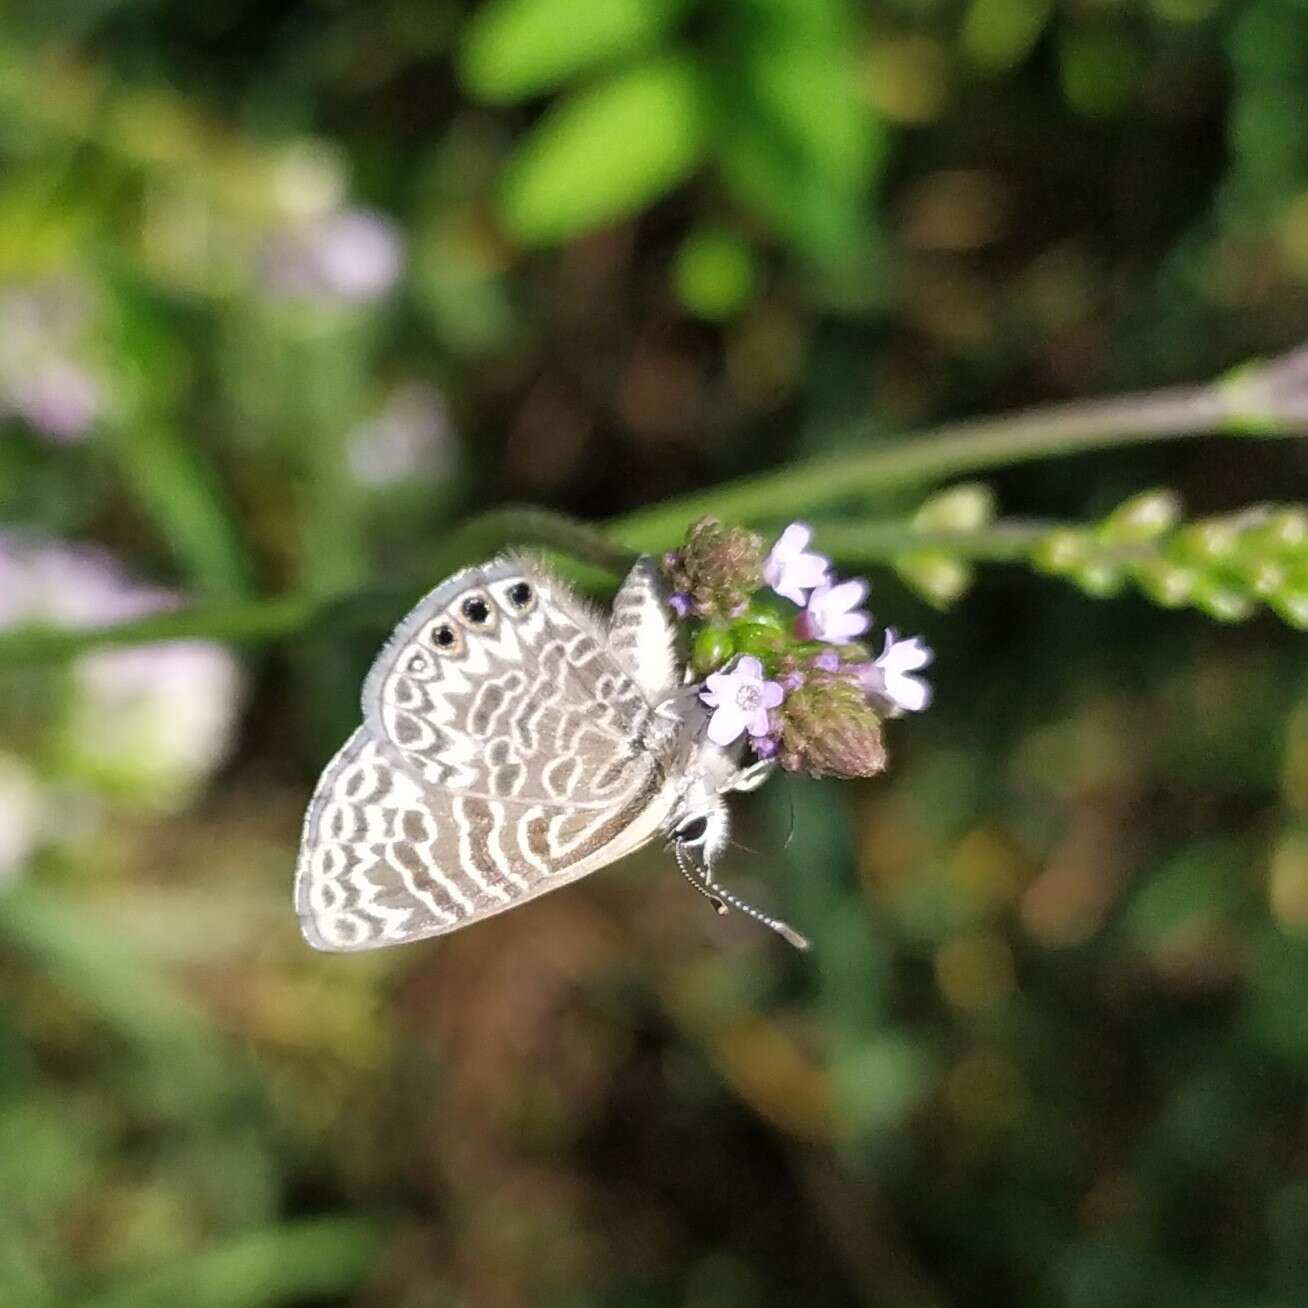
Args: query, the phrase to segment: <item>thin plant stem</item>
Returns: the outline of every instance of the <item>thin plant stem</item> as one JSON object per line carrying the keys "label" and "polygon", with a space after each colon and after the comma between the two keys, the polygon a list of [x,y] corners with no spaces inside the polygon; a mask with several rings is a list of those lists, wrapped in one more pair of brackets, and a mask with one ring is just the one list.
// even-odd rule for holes
{"label": "thin plant stem", "polygon": [[1225,429],[1229,403],[1219,383],[1210,383],[1100,400],[1034,408],[1012,414],[945,424],[913,438],[889,442],[864,451],[834,455],[736,480],[693,496],[683,497],[623,516],[607,524],[615,537],[642,551],[664,548],[689,522],[706,513],[745,523],[761,517],[812,511],[853,497],[932,483],[1026,461],[1151,442],[1210,436]]}
{"label": "thin plant stem", "polygon": [[[1308,408],[1301,374],[1308,372],[1308,349],[1265,364],[1248,365],[1211,382],[1099,400],[1038,407],[1011,414],[945,424],[916,437],[813,460],[737,480],[592,526],[533,506],[497,508],[467,520],[428,557],[426,575],[433,580],[510,545],[539,548],[610,575],[620,575],[639,553],[660,551],[674,545],[689,522],[706,513],[744,522],[804,514],[869,494],[926,485],[1019,462],[1156,441],[1225,435],[1279,437],[1308,431]],[[64,659],[95,647],[189,637],[262,644],[319,630],[340,630],[391,622],[417,594],[371,589],[337,598],[294,596],[200,605],[111,626],[77,630],[25,629],[0,633],[0,663]],[[824,548],[843,564],[889,563],[907,551],[938,548],[975,561],[1020,562],[1054,523],[1000,524],[970,533],[920,533],[904,522],[838,523],[822,524]]]}

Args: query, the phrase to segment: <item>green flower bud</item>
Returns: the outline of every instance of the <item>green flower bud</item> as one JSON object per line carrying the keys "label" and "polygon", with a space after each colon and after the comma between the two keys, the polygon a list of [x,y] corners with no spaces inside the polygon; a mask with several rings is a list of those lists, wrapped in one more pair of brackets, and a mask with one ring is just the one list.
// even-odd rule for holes
{"label": "green flower bud", "polygon": [[957,485],[933,495],[923,502],[914,515],[912,521],[913,528],[923,532],[965,532],[976,531],[990,524],[996,516],[996,502],[993,490],[985,483],[970,482]]}
{"label": "green flower bud", "polygon": [[1286,590],[1270,597],[1268,603],[1282,618],[1286,623],[1299,630],[1308,630],[1308,589]]}
{"label": "green flower bud", "polygon": [[1287,581],[1287,571],[1284,565],[1269,558],[1256,556],[1246,560],[1239,570],[1243,581],[1247,584],[1251,592],[1259,597],[1266,598],[1285,589]]}
{"label": "green flower bud", "polygon": [[1209,519],[1192,524],[1178,532],[1169,546],[1169,553],[1181,560],[1205,563],[1225,561],[1235,553],[1240,542],[1241,524],[1231,517]]}
{"label": "green flower bud", "polygon": [[695,637],[692,648],[692,664],[697,676],[701,678],[722,667],[736,652],[731,631],[721,625],[709,624],[702,628]]}
{"label": "green flower bud", "polygon": [[1040,540],[1032,550],[1031,558],[1034,566],[1043,571],[1056,575],[1064,575],[1083,565],[1093,552],[1094,542],[1090,534],[1083,530],[1068,528],[1059,528],[1051,531]]}
{"label": "green flower bud", "polygon": [[763,540],[756,534],[738,527],[727,527],[714,517],[705,517],[690,527],[682,551],[668,557],[665,563],[673,590],[689,596],[695,615],[701,617],[732,617],[741,614],[754,592],[762,587]]}
{"label": "green flower bud", "polygon": [[1248,596],[1220,582],[1215,582],[1209,578],[1201,578],[1197,584],[1194,599],[1195,605],[1214,619],[1226,622],[1239,622],[1249,617],[1255,607],[1254,603]]}
{"label": "green flower bud", "polygon": [[900,556],[895,561],[896,572],[909,587],[935,607],[943,609],[955,602],[969,589],[974,578],[974,571],[971,566],[954,556],[941,551],[923,550]]}
{"label": "green flower bud", "polygon": [[1122,545],[1147,543],[1169,532],[1180,520],[1182,509],[1180,498],[1170,490],[1161,489],[1142,493],[1123,502],[1102,523],[1098,532],[1100,540],[1107,544]]}
{"label": "green flower bud", "polygon": [[791,771],[806,771],[815,777],[830,776],[849,778],[874,776],[885,768],[886,758],[880,719],[871,708],[861,686],[851,674],[842,671],[830,672],[810,668],[804,675],[802,684],[790,690],[780,708],[774,712],[774,728],[780,743],[778,758],[782,766]]}
{"label": "green flower bud", "polygon": [[1099,559],[1090,559],[1075,571],[1073,578],[1076,585],[1085,592],[1099,598],[1104,598],[1117,594],[1123,587],[1125,578],[1121,568],[1105,560]]}
{"label": "green flower bud", "polygon": [[731,636],[736,652],[756,655],[766,661],[775,656],[787,646],[787,639],[783,630],[776,626],[752,620],[734,624],[731,629]]}
{"label": "green flower bud", "polygon": [[1308,513],[1298,507],[1272,511],[1259,530],[1266,532],[1279,546],[1299,553],[1308,542]]}
{"label": "green flower bud", "polygon": [[750,605],[744,618],[750,623],[765,626],[776,631],[785,633],[790,624],[790,619],[767,602],[760,603],[757,597]]}
{"label": "green flower bud", "polygon": [[1194,593],[1196,578],[1193,571],[1159,558],[1154,558],[1142,562],[1135,567],[1134,575],[1142,590],[1159,605],[1171,608],[1181,607],[1189,603]]}

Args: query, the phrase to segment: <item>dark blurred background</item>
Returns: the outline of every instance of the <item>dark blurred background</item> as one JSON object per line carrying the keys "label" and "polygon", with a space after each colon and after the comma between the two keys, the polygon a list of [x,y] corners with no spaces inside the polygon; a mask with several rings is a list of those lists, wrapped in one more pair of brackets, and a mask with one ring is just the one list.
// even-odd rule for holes
{"label": "dark blurred background", "polygon": [[[496,1305],[1298,1305],[1308,1302],[1308,708],[1302,638],[1265,615],[1234,626],[995,567],[946,612],[875,570],[873,608],[937,648],[935,707],[891,728],[892,771],[868,784],[777,781],[737,805],[739,842],[724,877],[814,938],[808,957],[697,901],[658,850],[446,941],[361,957],[316,956],[300,941],[289,896],[298,827],[315,774],[358,716],[358,682],[386,627],[314,630],[241,647],[210,639],[96,652],[52,665],[0,665],[0,1303],[26,1306]],[[958,416],[1202,377],[1308,338],[1308,7],[1300,0],[496,0],[482,7],[427,0],[8,0],[0,20],[0,627],[109,624],[195,599],[236,615],[260,600],[434,584],[426,563],[459,519],[509,499],[597,518]],[[1003,510],[1092,519],[1132,492],[1165,484],[1202,513],[1303,496],[1304,443],[1214,440],[1044,462],[995,479]],[[912,509],[903,496],[847,506],[854,521]]]}

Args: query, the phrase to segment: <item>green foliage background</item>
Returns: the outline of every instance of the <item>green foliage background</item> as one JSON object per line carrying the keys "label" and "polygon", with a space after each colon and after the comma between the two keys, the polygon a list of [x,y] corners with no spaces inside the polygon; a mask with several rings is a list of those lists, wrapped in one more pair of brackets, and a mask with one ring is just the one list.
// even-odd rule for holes
{"label": "green foliage background", "polygon": [[[22,333],[15,296],[76,288],[75,360],[96,385],[96,418],[79,440],[53,440],[0,395],[0,524],[29,538],[91,543],[200,606],[192,634],[244,638],[232,747],[187,785],[144,787],[133,770],[152,746],[106,728],[95,768],[66,739],[76,665],[0,640],[0,763],[37,780],[58,826],[0,884],[0,1302],[24,1305],[829,1305],[1297,1305],[1308,1301],[1308,703],[1303,636],[1265,611],[1236,626],[1160,606],[1054,551],[1036,559],[1081,584],[966,558],[1022,559],[999,540],[965,554],[885,546],[877,524],[942,525],[923,484],[822,483],[810,460],[862,457],[915,428],[1016,406],[1200,379],[1308,338],[1308,9],[1301,0],[885,0],[492,0],[488,2],[11,0],[0,15],[0,358]],[[824,500],[835,553],[870,565],[878,619],[925,635],[938,652],[931,713],[891,726],[891,772],[866,785],[777,781],[743,803],[728,879],[814,938],[803,958],[735,919],[714,920],[653,849],[588,882],[441,943],[363,957],[314,956],[299,940],[288,894],[300,815],[316,772],[357,717],[357,684],[390,619],[447,564],[456,525],[491,505],[528,500],[665,544],[679,496],[711,509],[720,481],[803,466]],[[1101,451],[993,472],[1001,515],[1100,522],[1128,496],[1165,484],[1201,516],[1304,498],[1304,442],[1222,439]],[[297,254],[330,216],[364,209],[370,239],[399,263],[367,296],[295,282]],[[359,475],[357,438],[398,396],[420,397],[422,456],[391,478]],[[771,527],[791,512],[784,474],[744,516]],[[966,491],[943,526],[985,527],[988,494]],[[1120,544],[1121,515],[1095,539]]]}

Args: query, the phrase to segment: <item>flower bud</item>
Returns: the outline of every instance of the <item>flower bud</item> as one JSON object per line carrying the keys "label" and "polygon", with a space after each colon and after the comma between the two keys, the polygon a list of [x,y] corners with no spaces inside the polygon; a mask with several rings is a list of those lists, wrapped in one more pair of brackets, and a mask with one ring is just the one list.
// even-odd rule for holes
{"label": "flower bud", "polygon": [[946,489],[931,496],[924,501],[913,516],[912,525],[916,530],[924,532],[974,532],[990,524],[996,516],[996,502],[994,492],[988,485],[978,482],[965,482]]}
{"label": "flower bud", "polygon": [[1155,602],[1164,607],[1177,608],[1189,602],[1194,592],[1196,576],[1192,570],[1179,566],[1161,558],[1147,559],[1137,565],[1134,571],[1135,578],[1143,591]]}
{"label": "flower bud", "polygon": [[692,649],[692,664],[697,676],[702,677],[722,667],[736,651],[731,632],[720,626],[711,624],[706,626],[696,635]]}
{"label": "flower bud", "polygon": [[936,608],[946,608],[962,597],[971,586],[975,573],[971,566],[955,556],[939,550],[920,550],[897,557],[894,562],[896,571],[905,584]]}
{"label": "flower bud", "polygon": [[1172,490],[1158,489],[1137,495],[1123,502],[1104,520],[1099,529],[1099,537],[1104,543],[1118,545],[1142,544],[1156,539],[1173,529],[1180,520],[1182,508],[1180,499]]}
{"label": "flower bud", "polygon": [[717,518],[704,517],[690,528],[681,551],[664,560],[673,590],[690,596],[694,614],[700,618],[738,616],[744,609],[753,593],[763,586],[762,569],[763,541],[757,534],[741,528],[724,526]]}
{"label": "flower bud", "polygon": [[1105,558],[1089,560],[1075,571],[1072,578],[1075,584],[1086,593],[1099,598],[1112,596],[1120,592],[1126,582],[1122,569]]}
{"label": "flower bud", "polygon": [[1239,622],[1249,617],[1255,608],[1254,603],[1247,595],[1220,582],[1205,577],[1200,579],[1196,587],[1194,602],[1197,607],[1214,619],[1225,622]]}
{"label": "flower bud", "polygon": [[787,641],[786,633],[778,628],[769,624],[750,621],[734,625],[731,632],[737,652],[754,655],[766,659],[779,653],[784,647]]}
{"label": "flower bud", "polygon": [[1082,529],[1066,527],[1053,529],[1036,544],[1031,555],[1034,566],[1045,572],[1057,575],[1064,575],[1083,565],[1094,551],[1094,543],[1089,533]]}
{"label": "flower bud", "polygon": [[1308,630],[1308,590],[1287,590],[1269,598],[1269,604],[1288,624],[1300,630]]}
{"label": "flower bud", "polygon": [[869,704],[858,681],[846,671],[832,671],[809,664],[802,683],[788,693],[780,708],[773,713],[773,729],[780,742],[779,763],[789,771],[806,771],[816,777],[829,775],[848,778],[874,776],[885,768],[886,758],[880,720]]}

